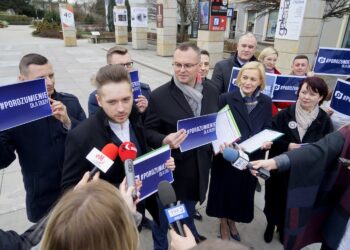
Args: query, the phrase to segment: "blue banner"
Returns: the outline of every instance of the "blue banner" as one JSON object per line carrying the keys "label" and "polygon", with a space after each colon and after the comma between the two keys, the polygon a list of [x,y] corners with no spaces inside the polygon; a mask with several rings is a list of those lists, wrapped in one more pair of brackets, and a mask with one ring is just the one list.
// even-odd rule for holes
{"label": "blue banner", "polygon": [[164,210],[169,223],[170,224],[174,222],[188,217],[188,213],[184,204],[181,204],[179,205],[165,209]]}
{"label": "blue banner", "polygon": [[274,85],[272,101],[277,102],[283,102],[285,101],[290,102],[295,102],[297,99],[297,93],[300,83],[306,77],[293,76],[281,75],[277,75],[276,81]]}
{"label": "blue banner", "polygon": [[132,86],[133,96],[134,100],[136,100],[140,94],[141,95],[142,95],[141,86],[139,80],[139,75],[137,70],[130,72],[130,78]]}
{"label": "blue banner", "polygon": [[315,61],[314,72],[319,74],[330,75],[343,75],[347,76],[350,75],[350,49],[340,48],[319,48],[317,56]]}
{"label": "blue banner", "polygon": [[[291,75],[279,75],[268,73],[266,73],[266,84],[265,88],[262,93],[272,98],[274,102],[281,102],[288,101],[295,102],[297,98],[296,93],[301,80],[306,77],[302,77]],[[232,91],[238,87],[236,81],[240,68],[234,67],[232,69],[229,87],[228,88],[228,92]],[[296,91],[291,91],[296,89],[297,87]]]}
{"label": "blue banner", "polygon": [[187,134],[185,141],[180,144],[180,148],[181,152],[184,152],[204,145],[216,140],[217,139],[216,130],[216,123],[217,113],[208,115],[200,116],[182,120],[179,120],[177,124],[177,130],[185,129]]}
{"label": "blue banner", "polygon": [[52,111],[50,105],[44,79],[35,79],[37,80],[28,81],[0,87],[0,131],[1,131],[27,123],[52,115]]}
{"label": "blue banner", "polygon": [[340,113],[345,115],[350,116],[350,82],[338,79],[335,86],[332,97],[330,105],[331,108]]}
{"label": "blue banner", "polygon": [[172,172],[165,167],[165,163],[171,156],[171,152],[169,146],[164,146],[160,148],[138,158],[134,162],[135,178],[142,181],[142,186],[140,192],[140,200],[144,199],[156,192],[157,192],[159,182],[165,180],[169,182],[173,182],[173,177]]}

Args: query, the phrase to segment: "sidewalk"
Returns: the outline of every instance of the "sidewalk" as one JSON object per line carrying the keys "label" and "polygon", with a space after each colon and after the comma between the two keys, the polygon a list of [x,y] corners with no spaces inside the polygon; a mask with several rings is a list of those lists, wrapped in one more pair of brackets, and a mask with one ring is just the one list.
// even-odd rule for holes
{"label": "sidewalk", "polygon": [[[78,40],[78,47],[65,48],[62,40],[41,38],[36,38],[31,36],[32,29],[26,26],[11,26],[0,30],[0,85],[11,83],[15,82],[18,75],[18,64],[21,57],[26,54],[34,52],[39,53],[47,57],[53,65],[55,73],[56,85],[57,90],[74,94],[78,97],[82,106],[87,114],[87,102],[89,93],[95,89],[90,83],[90,78],[101,66],[105,65],[105,58],[106,50],[113,46],[114,43],[90,44],[85,40]],[[6,230],[11,229],[22,233],[31,223],[27,221],[25,209],[25,194],[19,165],[17,160],[7,168],[0,171],[0,228]],[[135,63],[135,68],[138,68],[141,76],[141,81],[149,84],[153,90],[170,79],[172,73],[172,57],[156,57],[156,48],[151,44],[147,50],[133,50],[129,43],[128,48]],[[238,224],[238,229],[242,238],[242,242],[253,249],[272,250],[283,249],[276,236],[270,244],[266,244],[263,239],[263,235],[266,224],[266,220],[262,211],[264,204],[264,192],[255,194],[255,218],[251,224]],[[205,203],[199,209],[204,218],[202,222],[195,222],[199,232],[208,238],[218,238],[219,223],[217,219],[206,217],[205,212]],[[140,249],[152,249],[152,239],[150,230],[143,230],[140,239]],[[307,249],[319,250],[319,246],[315,246]]]}

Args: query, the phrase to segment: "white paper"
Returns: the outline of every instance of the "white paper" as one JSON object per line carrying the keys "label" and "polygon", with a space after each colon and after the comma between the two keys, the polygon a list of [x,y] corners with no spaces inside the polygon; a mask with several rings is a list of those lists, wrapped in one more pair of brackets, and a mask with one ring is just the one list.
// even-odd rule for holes
{"label": "white paper", "polygon": [[253,136],[239,144],[239,147],[242,148],[245,152],[250,153],[251,153],[257,150],[262,146],[264,142],[271,141],[273,141],[282,136],[284,134],[279,132],[267,129],[266,129]]}
{"label": "white paper", "polygon": [[220,152],[220,145],[222,145],[226,142],[227,143],[232,143],[239,139],[241,135],[230,109],[228,105],[227,104],[224,108],[219,111],[217,116],[216,123],[216,128],[217,140],[212,142],[213,148],[214,153],[217,154]]}
{"label": "white paper", "polygon": [[147,8],[141,7],[132,7],[131,10],[131,26],[134,27],[148,27],[148,12]]}
{"label": "white paper", "polygon": [[114,24],[115,26],[124,27],[128,26],[128,20],[127,9],[125,8],[114,8],[113,10]]}

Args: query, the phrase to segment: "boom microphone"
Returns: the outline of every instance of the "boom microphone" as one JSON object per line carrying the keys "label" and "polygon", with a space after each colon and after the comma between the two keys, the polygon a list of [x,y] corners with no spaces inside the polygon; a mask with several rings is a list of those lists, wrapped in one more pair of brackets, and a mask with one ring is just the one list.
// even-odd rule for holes
{"label": "boom microphone", "polygon": [[[158,192],[159,198],[163,206],[169,208],[175,207],[176,205],[177,200],[176,199],[176,195],[174,190],[170,183],[167,181],[161,181],[158,185]],[[181,222],[177,220],[170,224],[173,229],[180,235],[184,237],[186,237]]]}
{"label": "boom microphone", "polygon": [[101,151],[97,150],[96,148],[92,149],[86,158],[92,163],[94,164],[94,168],[93,169],[90,173],[90,179],[100,170],[106,173],[110,166],[112,166],[114,162],[118,155],[118,148],[115,144],[111,143],[108,143],[103,147]]}
{"label": "boom microphone", "polygon": [[228,161],[235,167],[241,170],[245,168],[247,168],[251,170],[256,170],[257,172],[257,176],[258,176],[263,179],[266,180],[270,177],[270,175],[269,171],[263,168],[255,169],[253,167],[249,160],[248,156],[242,152],[228,147],[226,147],[223,152],[223,158],[227,161]]}
{"label": "boom microphone", "polygon": [[[124,162],[124,167],[126,178],[128,188],[129,187],[135,187],[135,176],[134,169],[133,160],[135,160],[137,155],[137,149],[135,145],[131,142],[125,142],[120,145],[119,150],[120,159]],[[137,198],[137,191],[134,189],[132,193],[132,196],[135,201]]]}

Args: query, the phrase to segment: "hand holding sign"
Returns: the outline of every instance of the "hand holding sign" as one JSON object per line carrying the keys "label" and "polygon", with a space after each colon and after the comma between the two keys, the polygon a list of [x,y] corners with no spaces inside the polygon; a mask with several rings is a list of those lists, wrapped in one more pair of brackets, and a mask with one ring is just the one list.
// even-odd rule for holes
{"label": "hand holding sign", "polygon": [[185,129],[181,129],[174,133],[171,133],[164,138],[163,140],[163,144],[165,144],[169,145],[171,149],[175,149],[179,148],[180,144],[185,140],[187,136],[186,131]]}
{"label": "hand holding sign", "polygon": [[137,99],[134,101],[136,101],[136,105],[138,108],[140,112],[140,113],[144,113],[148,106],[148,101],[146,97],[142,95],[139,95]]}
{"label": "hand holding sign", "polygon": [[71,127],[71,121],[68,115],[66,106],[61,102],[59,101],[54,100],[50,98],[49,99],[51,104],[51,108],[53,113],[53,116],[62,123],[65,127],[65,128],[70,129]]}
{"label": "hand holding sign", "polygon": [[176,166],[175,167],[175,162],[173,157],[169,157],[171,158],[167,160],[165,164],[166,168],[170,170],[170,171],[174,171]]}

